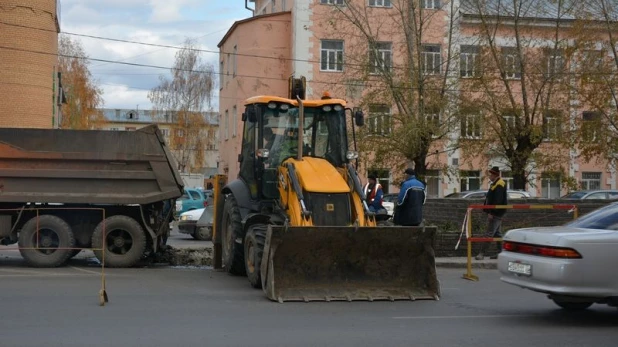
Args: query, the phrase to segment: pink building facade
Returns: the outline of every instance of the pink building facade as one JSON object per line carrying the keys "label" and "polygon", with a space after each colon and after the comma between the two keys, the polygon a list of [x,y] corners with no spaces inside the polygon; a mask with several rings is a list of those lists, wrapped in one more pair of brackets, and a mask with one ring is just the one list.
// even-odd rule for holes
{"label": "pink building facade", "polygon": [[[335,5],[344,5],[344,0],[249,0],[254,12],[247,11],[248,18],[234,23],[220,42],[220,121],[219,172],[236,178],[239,169],[238,158],[242,126],[241,115],[244,110],[243,100],[256,95],[270,95],[287,96],[289,76],[305,76],[307,80],[307,98],[319,98],[325,90],[335,97],[345,99],[352,108],[363,92],[343,83],[345,64],[338,63],[341,56],[346,62],[346,55],[356,51],[361,43],[343,37],[330,22]],[[446,150],[450,143],[456,142],[463,132],[455,129],[449,138],[430,150],[437,153],[432,160],[449,167],[449,173],[430,167],[426,177],[429,197],[442,197],[454,192],[487,188],[486,169],[490,166],[501,166],[508,185],[512,185],[506,161],[480,153],[476,159],[464,161],[464,149]],[[474,19],[460,10],[460,0],[439,0],[420,0],[423,10],[432,15],[422,42],[429,47],[427,54],[440,61],[446,56],[446,39],[451,23],[456,39],[452,49],[463,52],[474,40]],[[586,189],[618,189],[618,174],[612,162],[585,162],[579,158],[576,148],[567,153],[566,174]],[[397,19],[390,0],[354,0],[359,4],[364,2],[371,14],[370,19],[381,24],[383,35],[379,40],[392,43],[384,49],[396,66],[399,57],[397,43],[404,39],[401,33],[389,32],[388,27]],[[532,171],[527,190],[533,197],[556,198],[568,192],[559,178],[550,177],[541,172]],[[362,178],[367,177],[368,170],[380,172],[379,178],[387,193],[398,193],[398,187],[395,183],[403,174],[388,168],[373,167],[368,159],[359,171]],[[453,59],[452,74],[446,77],[452,81],[451,85],[460,86],[466,83],[462,59]],[[585,111],[581,106],[574,106],[572,112],[575,117]],[[370,110],[364,109],[369,121],[372,116]],[[498,39],[508,41],[507,35]]]}

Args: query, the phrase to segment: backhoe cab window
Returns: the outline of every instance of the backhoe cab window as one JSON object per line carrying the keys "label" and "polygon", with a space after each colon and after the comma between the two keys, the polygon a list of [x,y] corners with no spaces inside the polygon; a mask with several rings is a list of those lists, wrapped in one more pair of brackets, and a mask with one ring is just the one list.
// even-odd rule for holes
{"label": "backhoe cab window", "polygon": [[[321,108],[311,108],[305,107],[304,121],[302,126],[303,136],[303,156],[310,156],[324,158],[336,166],[341,166],[346,162],[345,155],[347,148],[347,135],[345,127],[345,116],[343,111],[333,111],[325,112]],[[271,167],[280,165],[287,157],[297,157],[299,112],[298,108],[290,108],[285,114],[275,110],[267,109],[263,114],[262,148],[270,150],[267,162]]]}

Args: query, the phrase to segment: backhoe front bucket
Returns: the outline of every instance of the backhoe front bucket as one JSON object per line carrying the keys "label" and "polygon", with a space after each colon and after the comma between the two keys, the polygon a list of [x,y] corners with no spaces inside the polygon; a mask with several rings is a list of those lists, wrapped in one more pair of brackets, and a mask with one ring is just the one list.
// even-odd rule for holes
{"label": "backhoe front bucket", "polygon": [[395,227],[391,226],[377,227],[292,227],[269,226],[267,234],[261,268],[263,288],[269,299],[281,302],[285,301],[378,300],[395,300],[438,299],[440,294],[439,283],[437,279],[433,246],[436,231],[436,227]]}

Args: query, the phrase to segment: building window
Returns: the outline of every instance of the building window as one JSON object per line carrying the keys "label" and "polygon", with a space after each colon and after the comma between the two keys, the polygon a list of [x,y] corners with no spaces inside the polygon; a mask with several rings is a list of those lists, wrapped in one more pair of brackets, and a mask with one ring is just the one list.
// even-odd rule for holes
{"label": "building window", "polygon": [[389,193],[390,181],[390,171],[387,169],[369,169],[368,172],[368,176],[372,174],[375,174],[377,179],[376,180],[382,187],[383,194],[387,194]]}
{"label": "building window", "polygon": [[480,171],[460,171],[460,191],[479,190],[481,186]]}
{"label": "building window", "polygon": [[170,133],[169,129],[160,129],[161,132],[164,137],[164,138],[168,138]]}
{"label": "building window", "polygon": [[601,114],[597,112],[592,112],[586,111],[588,112],[583,112],[582,117],[582,128],[581,126],[582,134],[582,140],[589,142],[596,142],[599,138],[598,133],[599,135],[598,129],[601,125],[600,121],[601,119]]}
{"label": "building window", "polygon": [[588,50],[583,52],[581,66],[583,74],[581,78],[587,82],[601,81],[604,79],[598,79],[599,75],[598,72],[603,69],[603,65],[604,57],[603,51],[599,50]]}
{"label": "building window", "polygon": [[565,67],[565,61],[564,52],[561,50],[547,50],[545,54],[546,54],[546,72],[548,77],[559,77],[563,74]]}
{"label": "building window", "polygon": [[503,78],[508,79],[521,79],[521,72],[520,67],[519,56],[516,48],[512,47],[503,47],[502,52],[503,68],[504,74]]}
{"label": "building window", "polygon": [[421,0],[423,10],[424,9],[438,9],[441,7],[440,2],[440,0]]}
{"label": "building window", "polygon": [[111,131],[119,131],[119,128],[115,127],[113,127],[108,129]]}
{"label": "building window", "polygon": [[391,7],[391,1],[389,0],[369,0],[369,6],[376,7]]}
{"label": "building window", "polygon": [[225,111],[224,120],[224,138],[225,140],[229,139],[229,114],[228,110]]}
{"label": "building window", "polygon": [[601,177],[602,173],[600,172],[582,172],[581,187],[582,190],[597,190],[601,189]]}
{"label": "building window", "polygon": [[343,56],[344,42],[339,40],[321,40],[321,62],[320,69],[323,71],[343,71]]}
{"label": "building window", "polygon": [[541,179],[542,197],[545,198],[555,199],[560,197],[560,177],[555,174],[543,173]]}
{"label": "building window", "polygon": [[425,118],[427,126],[427,128],[433,137],[436,137],[436,135],[439,131],[440,127],[440,109],[438,108],[430,108],[432,107],[425,109]]}
{"label": "building window", "polygon": [[481,136],[481,115],[477,113],[468,113],[470,114],[465,114],[461,116],[460,125],[461,137],[468,139],[479,139]]}
{"label": "building window", "polygon": [[503,181],[504,181],[506,185],[506,189],[509,190],[514,189],[514,182],[511,171],[504,171],[501,173],[501,177]]}
{"label": "building window", "polygon": [[320,4],[338,5],[345,5],[344,0],[320,0]]}
{"label": "building window", "polygon": [[176,132],[176,136],[180,138],[184,137],[184,130],[182,129],[178,129]]}
{"label": "building window", "polygon": [[559,139],[562,133],[559,114],[557,111],[549,111],[544,114],[543,121],[543,132],[544,140],[551,141]]}
{"label": "building window", "polygon": [[426,189],[426,196],[432,198],[439,197],[440,189],[439,190],[440,184],[440,170],[427,170],[425,175]]}
{"label": "building window", "polygon": [[369,110],[368,122],[369,128],[369,133],[373,135],[387,135],[391,133],[391,121],[390,108],[385,105],[370,105]]}
{"label": "building window", "polygon": [[232,120],[231,124],[232,130],[232,136],[235,137],[236,137],[237,133],[237,106],[235,105],[233,106],[232,115]]}
{"label": "building window", "polygon": [[274,13],[276,10],[276,0],[271,0],[271,13]]}
{"label": "building window", "polygon": [[440,45],[422,45],[421,60],[421,71],[425,74],[441,74],[441,49]]}
{"label": "building window", "polygon": [[237,73],[237,55],[238,51],[237,46],[236,44],[233,48],[233,55],[232,57],[233,61],[232,65],[233,64],[232,68],[233,72],[233,76],[235,77]]}
{"label": "building window", "polygon": [[370,53],[370,73],[375,74],[385,71],[390,71],[392,63],[392,42],[378,42],[372,45]]}
{"label": "building window", "polygon": [[470,46],[462,45],[460,48],[460,76],[463,78],[471,78],[480,76],[480,46]]}

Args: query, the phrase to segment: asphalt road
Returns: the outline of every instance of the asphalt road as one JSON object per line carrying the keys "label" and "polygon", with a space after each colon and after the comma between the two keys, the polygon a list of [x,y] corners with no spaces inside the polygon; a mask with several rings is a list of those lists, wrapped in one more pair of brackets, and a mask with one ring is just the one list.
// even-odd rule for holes
{"label": "asphalt road", "polygon": [[477,270],[481,282],[472,282],[461,279],[462,269],[439,269],[443,297],[438,301],[277,303],[269,301],[260,290],[251,289],[245,278],[235,277],[207,268],[182,268],[156,267],[137,269],[106,269],[106,286],[110,301],[104,308],[98,305],[98,292],[101,287],[101,269],[82,260],[74,260],[66,267],[55,269],[36,269],[25,267],[21,261],[0,259],[0,300],[2,307],[0,346],[342,346],[615,346],[618,339],[618,310],[597,304],[585,312],[571,313],[560,310],[542,295],[518,289],[500,282],[496,270]]}

